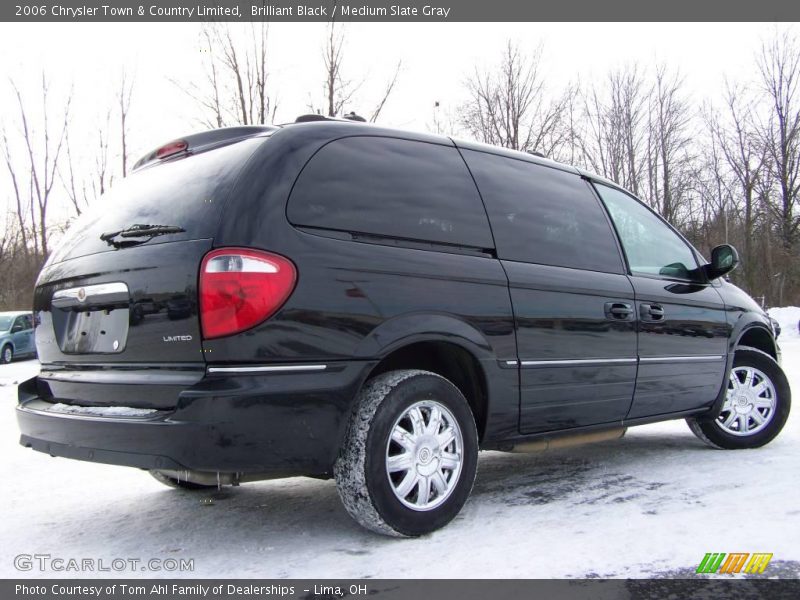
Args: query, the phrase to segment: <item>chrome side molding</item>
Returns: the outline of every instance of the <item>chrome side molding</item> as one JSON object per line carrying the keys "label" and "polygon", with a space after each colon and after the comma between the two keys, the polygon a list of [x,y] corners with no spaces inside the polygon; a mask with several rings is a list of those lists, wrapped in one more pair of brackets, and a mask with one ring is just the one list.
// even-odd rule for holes
{"label": "chrome side molding", "polygon": [[211,367],[207,368],[208,374],[221,374],[230,373],[247,374],[270,373],[305,372],[317,372],[327,370],[327,365],[323,364],[310,364],[308,365],[280,365],[258,366]]}

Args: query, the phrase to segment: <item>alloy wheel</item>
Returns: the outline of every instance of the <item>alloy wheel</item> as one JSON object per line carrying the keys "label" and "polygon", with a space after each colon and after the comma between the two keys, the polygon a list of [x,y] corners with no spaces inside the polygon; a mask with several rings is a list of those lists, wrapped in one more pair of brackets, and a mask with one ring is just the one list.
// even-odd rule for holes
{"label": "alloy wheel", "polygon": [[461,473],[463,460],[463,436],[457,421],[451,411],[441,403],[430,400],[415,402],[403,412],[393,425],[386,449],[386,472],[392,489],[397,499],[405,506],[416,511],[429,511],[442,504],[451,494],[456,487]]}
{"label": "alloy wheel", "polygon": [[764,429],[772,419],[775,413],[777,395],[772,381],[760,370],[749,366],[736,367],[731,371],[726,398],[716,424],[727,433],[737,436],[749,436],[757,433]]}

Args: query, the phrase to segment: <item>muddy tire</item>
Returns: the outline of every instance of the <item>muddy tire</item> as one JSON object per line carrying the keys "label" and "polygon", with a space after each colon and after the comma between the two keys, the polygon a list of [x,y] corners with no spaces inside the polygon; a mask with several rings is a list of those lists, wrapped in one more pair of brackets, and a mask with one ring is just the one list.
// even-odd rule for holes
{"label": "muddy tire", "polygon": [[334,470],[339,495],[347,511],[359,524],[375,532],[391,536],[412,537],[429,533],[446,525],[459,513],[471,493],[477,468],[478,438],[474,418],[466,399],[457,387],[440,375],[420,370],[398,370],[382,374],[367,382],[357,399],[342,449]]}

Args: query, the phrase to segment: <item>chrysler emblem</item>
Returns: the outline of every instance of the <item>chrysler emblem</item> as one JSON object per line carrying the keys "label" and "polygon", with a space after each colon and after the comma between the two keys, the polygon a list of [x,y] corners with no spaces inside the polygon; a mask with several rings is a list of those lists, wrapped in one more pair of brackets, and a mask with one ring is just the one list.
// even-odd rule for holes
{"label": "chrysler emblem", "polygon": [[86,298],[86,292],[85,288],[80,288],[77,293],[77,298],[79,302],[84,302]]}

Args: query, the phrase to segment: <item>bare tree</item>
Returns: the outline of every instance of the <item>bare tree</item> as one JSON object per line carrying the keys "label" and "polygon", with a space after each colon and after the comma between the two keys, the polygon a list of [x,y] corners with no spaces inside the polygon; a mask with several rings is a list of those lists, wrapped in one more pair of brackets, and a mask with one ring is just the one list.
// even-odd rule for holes
{"label": "bare tree", "polygon": [[203,112],[202,123],[213,128],[237,125],[264,124],[273,121],[278,103],[269,88],[269,56],[267,47],[269,26],[266,22],[249,23],[245,35],[237,35],[229,24],[212,23],[204,25],[201,34],[206,81],[201,84],[173,80],[174,84],[182,89],[196,102]]}
{"label": "bare tree", "polygon": [[[323,86],[324,102],[319,106],[315,106],[313,100],[309,102],[309,109],[313,112],[331,117],[342,115],[348,105],[352,105],[362,89],[366,79],[355,80],[344,77],[345,46],[346,44],[345,25],[331,21],[327,26],[325,41],[322,52],[325,77]],[[384,107],[394,90],[398,80],[402,65],[402,61],[398,61],[390,77],[384,86],[382,95],[369,114],[369,122],[376,122]]]}
{"label": "bare tree", "polygon": [[61,177],[62,183],[77,216],[80,216],[85,208],[87,203],[85,187],[79,192],[79,185],[76,180],[76,175],[74,167],[74,160],[68,131],[65,137],[66,167],[66,174],[61,170],[59,170],[59,176]]}
{"label": "bare tree", "polygon": [[344,107],[352,98],[361,86],[343,78],[342,71],[344,56],[344,48],[345,38],[343,25],[331,21],[327,27],[327,33],[323,50],[323,61],[326,76],[324,86],[326,107],[325,111],[327,116],[334,117],[342,113]]}
{"label": "bare tree", "polygon": [[719,114],[711,110],[707,116],[707,120],[712,138],[717,142],[726,162],[738,185],[738,192],[734,197],[741,198],[742,228],[743,271],[747,291],[754,289],[757,269],[754,257],[753,240],[757,206],[757,186],[766,161],[765,148],[758,136],[755,124],[755,108],[753,99],[745,96],[746,92],[741,86],[728,84],[725,99],[724,114]]}
{"label": "bare tree", "polygon": [[610,72],[603,87],[594,86],[583,96],[586,131],[582,144],[582,153],[587,164],[595,171],[619,183],[637,194],[641,193],[646,166],[646,117],[651,91],[645,84],[641,69],[636,65]]}
{"label": "bare tree", "polygon": [[460,119],[465,130],[480,141],[522,151],[539,152],[549,156],[558,151],[568,138],[563,122],[570,99],[567,94],[557,96],[554,100],[547,97],[544,77],[541,72],[541,47],[529,57],[524,56],[518,46],[508,40],[497,68],[482,72],[476,69],[465,83],[469,99],[460,109]]}
{"label": "bare tree", "polygon": [[28,224],[28,216],[26,210],[26,202],[23,197],[23,191],[18,177],[16,168],[12,160],[10,146],[5,129],[0,134],[2,137],[2,145],[4,161],[6,166],[12,183],[14,194],[16,209],[16,216],[19,234],[21,238],[23,252],[27,255],[31,250],[29,245],[28,236],[29,227]]}
{"label": "bare tree", "polygon": [[459,135],[460,130],[458,113],[449,106],[438,100],[434,100],[430,121],[426,123],[426,129],[436,134],[452,136]]}
{"label": "bare tree", "polygon": [[48,211],[64,142],[67,134],[72,94],[68,93],[62,104],[62,109],[58,117],[58,123],[54,128],[52,121],[51,107],[49,103],[49,85],[46,75],[42,72],[40,92],[41,113],[36,120],[37,126],[32,126],[28,105],[22,93],[13,80],[9,81],[17,100],[18,108],[20,143],[25,148],[26,158],[24,168],[13,161],[13,153],[9,146],[7,135],[3,134],[4,157],[16,191],[18,207],[18,218],[23,229],[23,217],[21,207],[23,195],[22,182],[27,179],[27,193],[30,209],[30,219],[28,226],[32,237],[25,242],[33,242],[34,255],[41,260],[46,259],[49,253]]}
{"label": "bare tree", "polygon": [[402,66],[402,61],[399,60],[392,75],[385,85],[383,94],[375,107],[370,114],[369,121],[373,123],[377,121],[385,105],[392,93],[396,85]]}
{"label": "bare tree", "polygon": [[729,242],[733,236],[732,227],[728,226],[738,206],[734,193],[736,185],[726,161],[724,151],[717,136],[713,135],[711,129],[715,115],[713,108],[709,104],[704,111],[707,128],[701,141],[696,142],[699,150],[699,157],[692,166],[692,178],[694,182],[691,188],[691,197],[685,208],[684,232],[689,233],[689,237],[694,238],[701,250],[707,250],[719,241]]}
{"label": "bare tree", "polygon": [[[66,153],[66,167],[60,174],[63,187],[77,215],[80,216],[84,210],[102,196],[113,183],[114,179],[114,172],[111,162],[112,156],[110,148],[109,134],[111,123],[111,110],[106,113],[105,120],[100,122],[95,133],[96,146],[91,146],[90,154],[92,162],[91,170],[87,169],[85,174],[76,174],[74,167],[75,160],[73,156],[69,136],[65,139]],[[88,160],[83,163],[88,165]]]}
{"label": "bare tree", "polygon": [[779,222],[781,242],[787,253],[792,250],[797,240],[800,218],[797,214],[798,193],[800,189],[800,90],[800,51],[796,37],[785,31],[763,46],[757,62],[762,84],[769,104],[769,113],[761,127],[761,136],[773,170],[773,177],[778,189],[777,198],[767,203]]}
{"label": "bare tree", "polygon": [[686,194],[692,187],[691,149],[692,133],[689,128],[691,119],[689,106],[683,94],[683,80],[678,73],[671,73],[662,65],[656,69],[653,91],[650,97],[648,116],[647,160],[648,166],[648,200],[667,220],[679,225],[682,216],[681,212],[688,200]]}
{"label": "bare tree", "polygon": [[120,84],[117,95],[117,102],[119,111],[120,125],[120,152],[122,176],[123,178],[127,176],[128,168],[128,121],[134,82],[133,78],[129,78],[126,71],[123,68]]}

